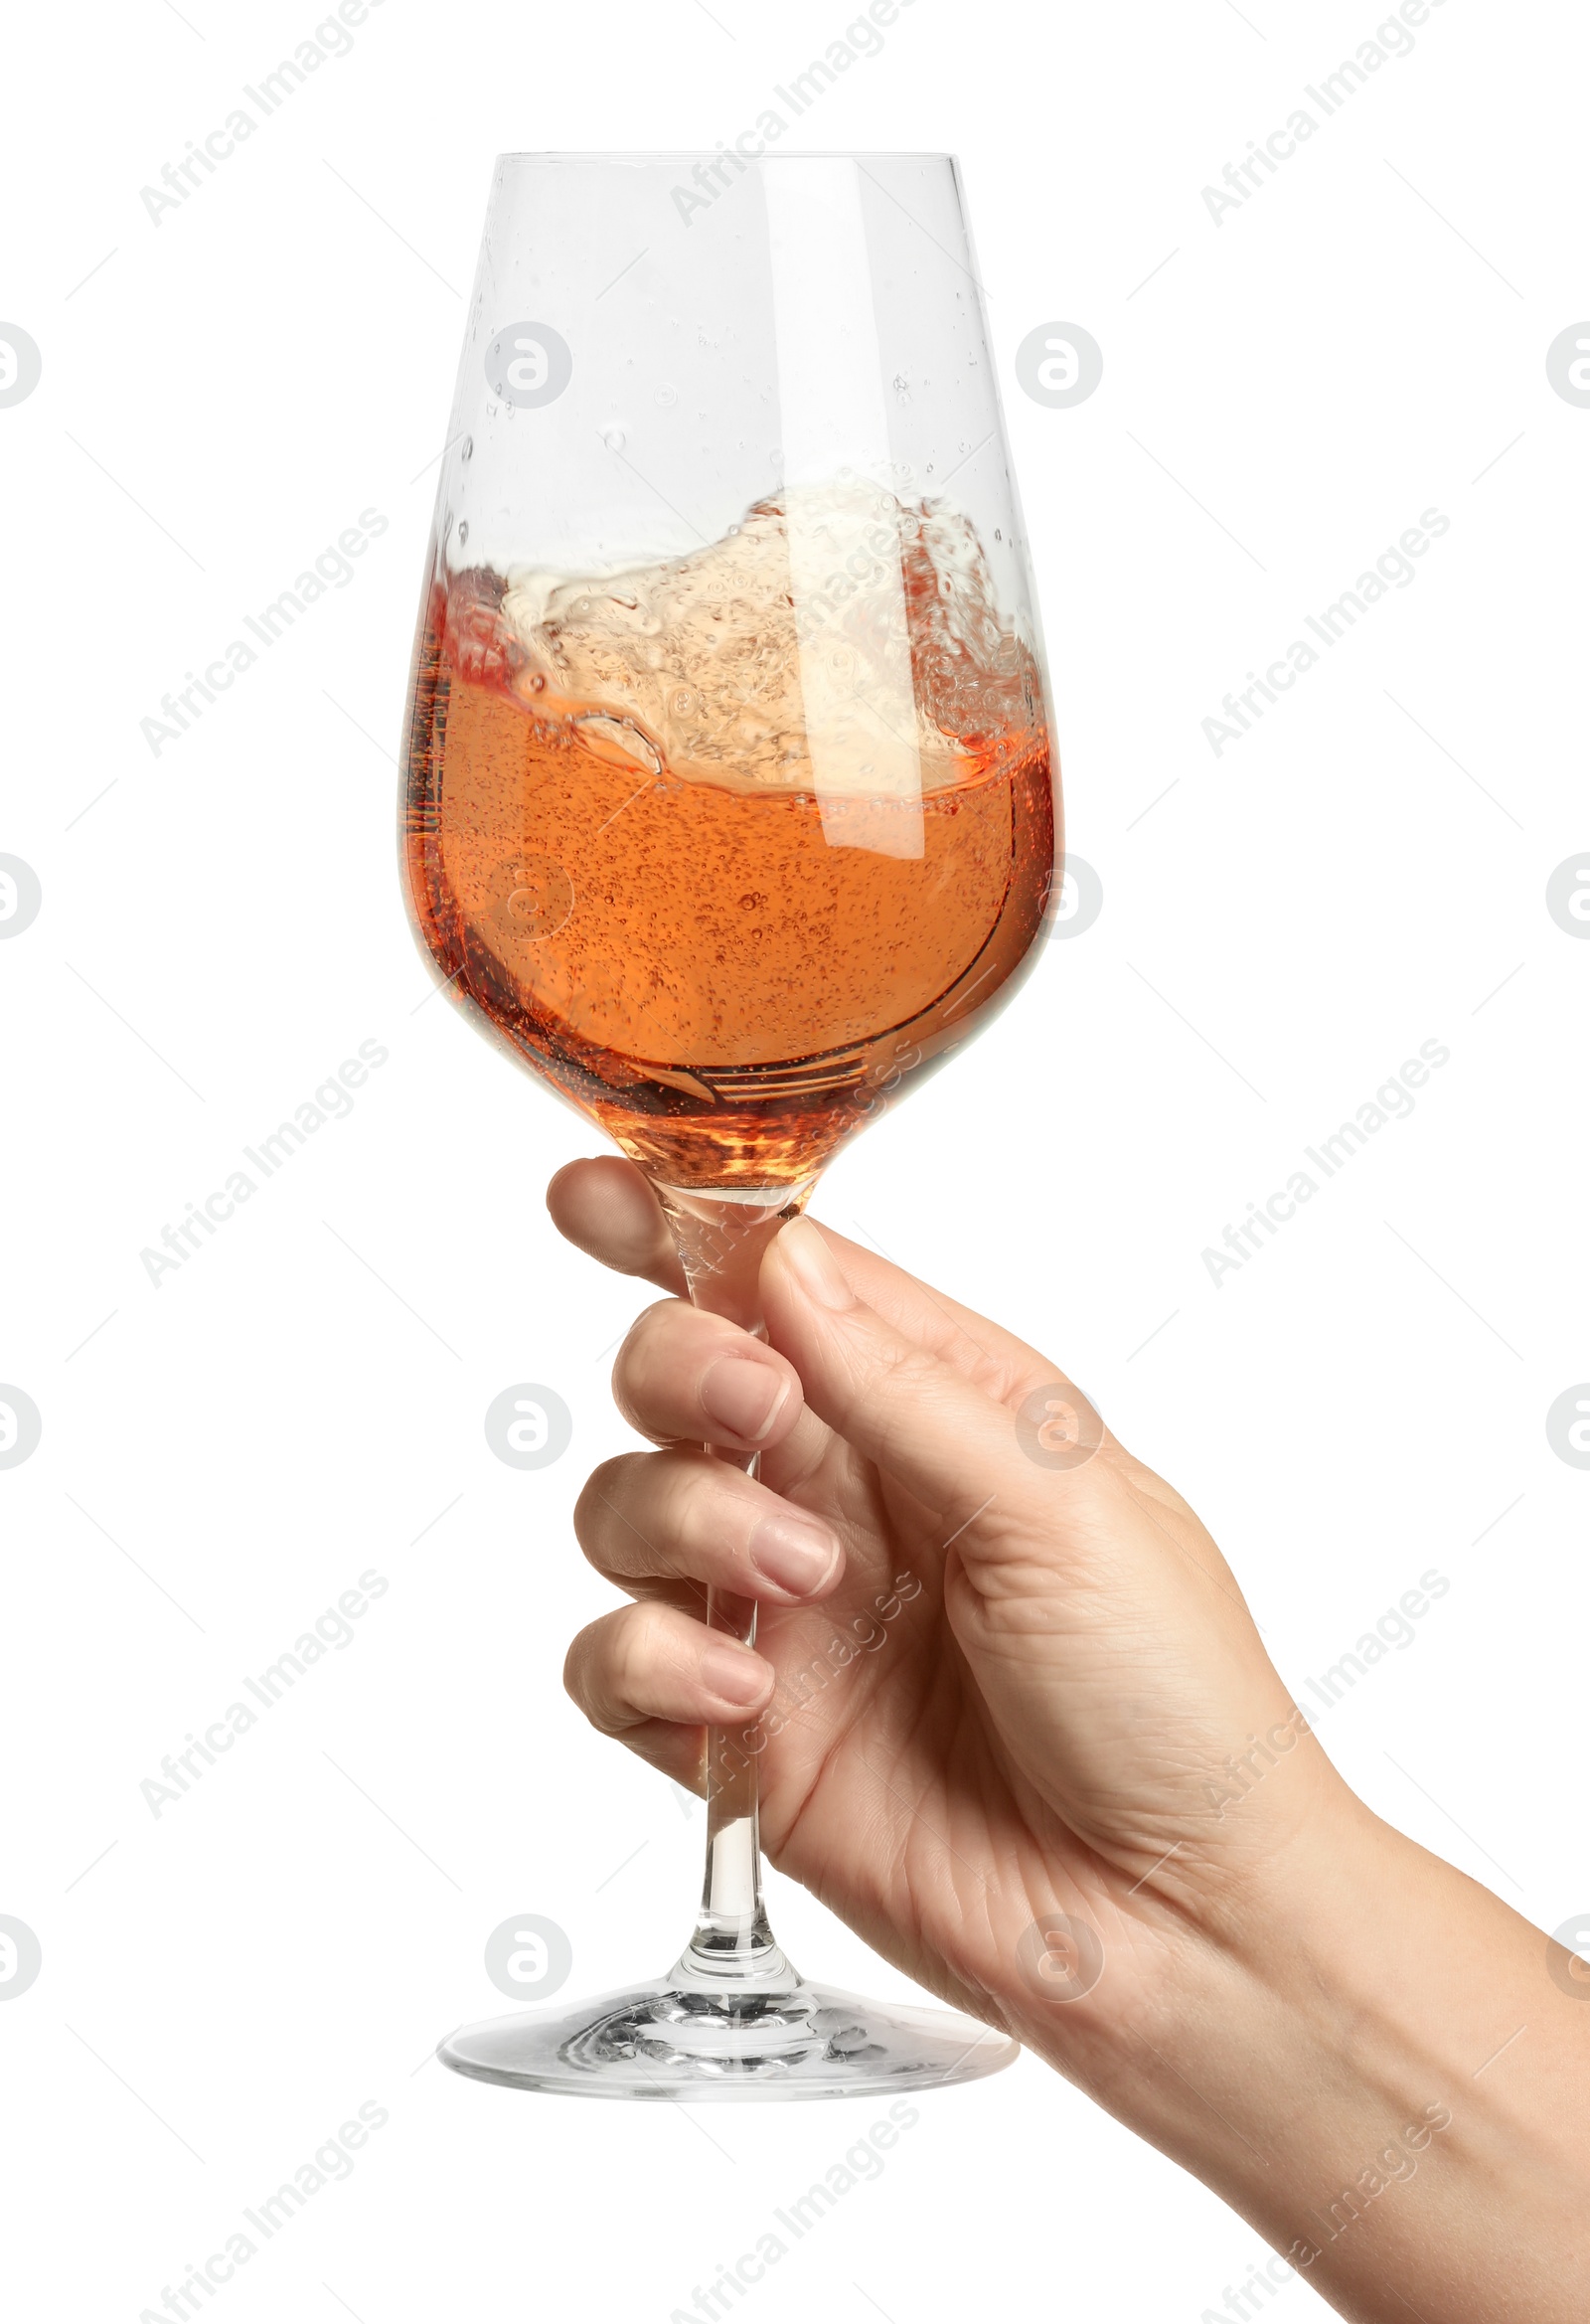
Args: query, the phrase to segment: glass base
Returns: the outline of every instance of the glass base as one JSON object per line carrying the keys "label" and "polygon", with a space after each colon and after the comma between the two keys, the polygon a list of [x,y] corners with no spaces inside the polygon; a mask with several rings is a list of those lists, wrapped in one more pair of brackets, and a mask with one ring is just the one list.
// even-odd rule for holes
{"label": "glass base", "polygon": [[978,2078],[1005,2068],[1020,2055],[1017,2042],[954,2012],[881,2004],[799,1982],[788,1992],[737,1994],[689,1991],[666,1979],[560,2010],[545,2009],[463,2026],[438,2045],[437,2056],[454,2071],[479,2080],[566,2095],[682,2101],[825,2098],[912,2090]]}

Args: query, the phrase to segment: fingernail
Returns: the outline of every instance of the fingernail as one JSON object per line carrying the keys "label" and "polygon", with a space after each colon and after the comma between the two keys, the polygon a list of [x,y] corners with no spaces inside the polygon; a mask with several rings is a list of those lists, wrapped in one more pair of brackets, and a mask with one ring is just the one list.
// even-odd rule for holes
{"label": "fingernail", "polygon": [[758,1443],[765,1438],[789,1395],[790,1381],[767,1365],[747,1358],[729,1357],[716,1359],[703,1377],[699,1392],[702,1406],[709,1417],[747,1442]]}
{"label": "fingernail", "polygon": [[767,1678],[766,1666],[748,1650],[725,1645],[714,1645],[704,1653],[700,1668],[700,1676],[705,1686],[721,1700],[739,1707],[747,1707],[765,1693]]}
{"label": "fingernail", "polygon": [[808,1295],[824,1308],[837,1311],[854,1304],[854,1295],[819,1229],[809,1220],[801,1219],[788,1223],[779,1236],[777,1246]]}
{"label": "fingernail", "polygon": [[748,1546],[751,1563],[760,1575],[794,1596],[805,1597],[816,1591],[836,1563],[838,1546],[827,1530],[794,1516],[780,1513],[762,1518],[753,1529]]}

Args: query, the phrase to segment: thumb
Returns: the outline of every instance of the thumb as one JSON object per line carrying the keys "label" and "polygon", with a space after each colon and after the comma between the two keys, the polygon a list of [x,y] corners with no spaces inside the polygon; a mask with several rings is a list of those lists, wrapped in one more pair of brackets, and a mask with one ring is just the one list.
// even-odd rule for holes
{"label": "thumb", "polygon": [[915,1498],[942,1516],[949,1534],[963,1528],[962,1551],[994,1549],[1012,1518],[1053,1512],[1067,1470],[1080,1467],[1103,1439],[1103,1425],[1085,1398],[1034,1355],[1028,1365],[996,1365],[992,1390],[910,1337],[859,1296],[818,1225],[805,1218],[785,1226],[764,1259],[760,1287],[770,1342],[799,1370],[809,1408],[859,1452],[899,1480]]}

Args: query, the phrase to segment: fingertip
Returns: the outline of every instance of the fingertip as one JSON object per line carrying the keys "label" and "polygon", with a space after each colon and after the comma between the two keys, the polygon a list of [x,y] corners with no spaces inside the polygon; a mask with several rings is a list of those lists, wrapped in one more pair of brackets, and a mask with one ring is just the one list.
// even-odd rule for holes
{"label": "fingertip", "polygon": [[844,1574],[846,1563],[844,1546],[828,1527],[783,1504],[758,1520],[748,1537],[747,1554],[757,1575],[794,1602],[812,1603],[830,1594]]}
{"label": "fingertip", "polygon": [[723,1433],[747,1450],[767,1451],[784,1439],[799,1417],[802,1402],[799,1376],[787,1361],[762,1344],[743,1340],[711,1360],[699,1377],[696,1394],[703,1413],[715,1431],[711,1441],[720,1442]]}
{"label": "fingertip", "polygon": [[775,1675],[771,1666],[751,1648],[716,1639],[703,1652],[697,1676],[704,1693],[705,1707],[710,1716],[725,1712],[731,1716],[741,1716],[764,1707],[773,1690]]}
{"label": "fingertip", "polygon": [[578,1159],[560,1167],[549,1182],[545,1201],[554,1224],[565,1240],[613,1270],[645,1279],[674,1294],[684,1292],[684,1278],[666,1222],[650,1185],[636,1166],[618,1155]]}
{"label": "fingertip", "polygon": [[580,1240],[613,1219],[643,1216],[646,1205],[656,1208],[640,1172],[626,1160],[615,1155],[576,1158],[559,1167],[549,1181],[545,1200],[555,1224],[571,1240]]}
{"label": "fingertip", "polygon": [[804,1217],[788,1222],[776,1239],[769,1254],[801,1295],[811,1304],[836,1313],[856,1304],[856,1296],[826,1237],[816,1222]]}

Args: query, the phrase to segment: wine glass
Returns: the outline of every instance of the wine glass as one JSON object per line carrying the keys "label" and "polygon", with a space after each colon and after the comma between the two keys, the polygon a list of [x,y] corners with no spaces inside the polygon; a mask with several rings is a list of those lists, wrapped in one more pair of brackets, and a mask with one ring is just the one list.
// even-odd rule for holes
{"label": "wine glass", "polygon": [[[1057,842],[1039,634],[956,165],[948,156],[750,154],[753,138],[712,154],[507,155],[497,163],[441,475],[411,680],[403,859],[416,935],[464,1013],[612,1137],[657,1188],[696,1303],[756,1330],[758,1262],[840,1145],[937,1067],[1012,996],[1043,928]],[[807,1984],[773,1939],[762,1901],[757,1823],[758,1726],[709,1738],[707,1870],[697,1928],[669,1974],[618,1994],[462,2028],[439,2047],[448,2066],[481,2079],[562,2093],[675,2099],[823,2097],[967,2079],[1010,2063],[1016,2044],[956,2014],[874,2003]],[[714,1594],[708,1620],[751,1640],[755,1606]]]}

